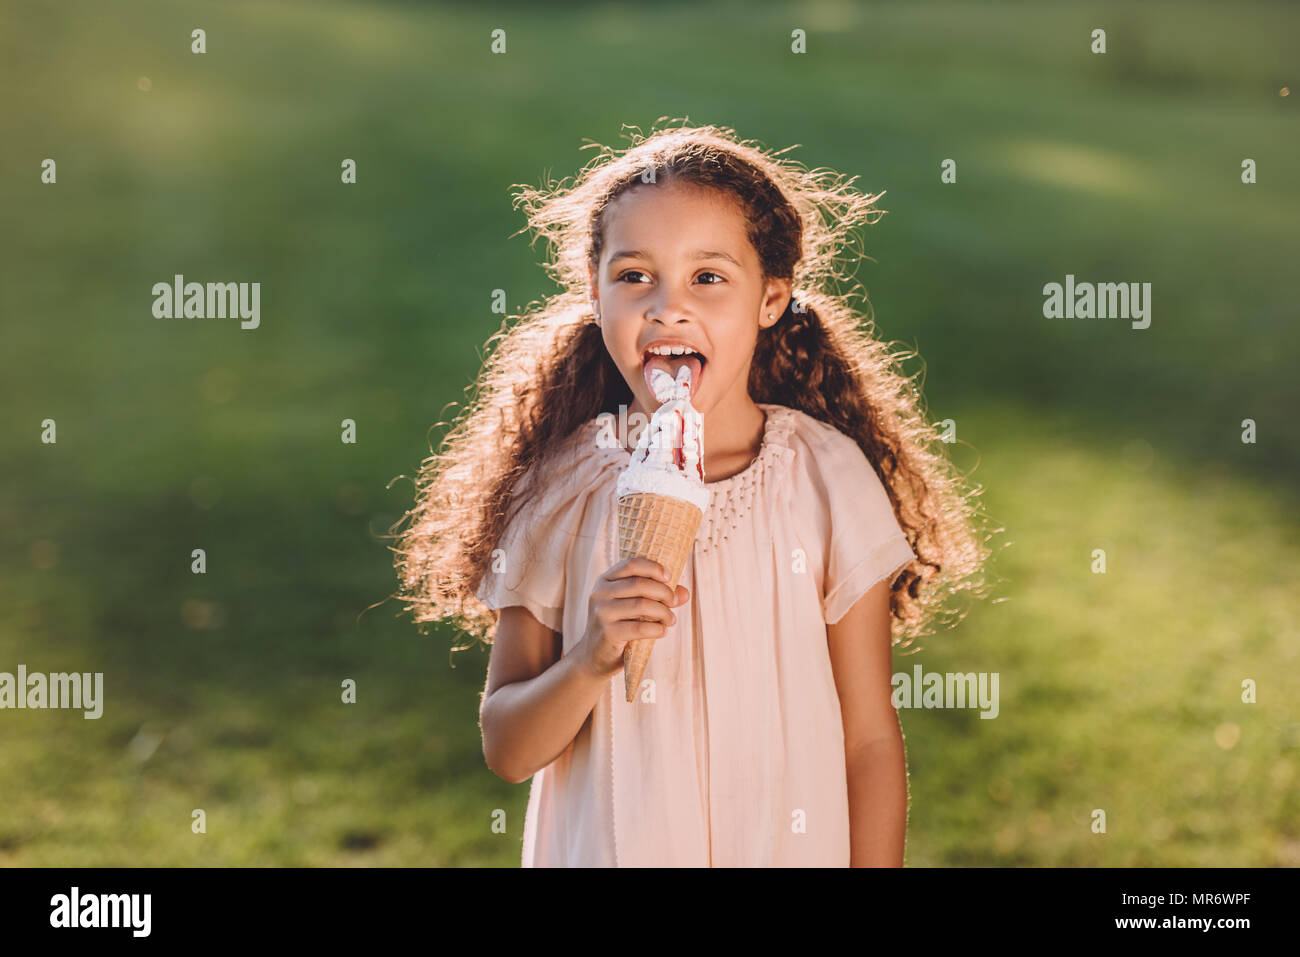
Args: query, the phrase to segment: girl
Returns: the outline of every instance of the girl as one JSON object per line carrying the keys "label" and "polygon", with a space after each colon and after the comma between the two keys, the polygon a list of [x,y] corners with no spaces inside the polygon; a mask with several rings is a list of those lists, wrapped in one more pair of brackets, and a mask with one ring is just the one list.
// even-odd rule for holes
{"label": "girl", "polygon": [[[606,149],[571,186],[520,192],[531,227],[553,247],[550,271],[564,289],[497,337],[471,405],[422,470],[398,552],[405,593],[422,622],[446,619],[492,645],[480,719],[486,764],[506,781],[532,781],[523,835],[523,866],[902,866],[906,817],[906,770],[901,733],[891,697],[891,640],[916,635],[987,558],[971,493],[963,492],[921,409],[921,397],[832,286],[838,251],[851,228],[882,213],[838,178],[779,160],[723,127],[664,128],[620,153]],[[648,559],[617,561],[614,486],[637,441],[617,426],[658,407],[648,384],[651,348],[680,345],[701,357],[652,360],[670,371],[693,361],[692,403],[702,413],[708,508],[675,595]],[[626,642],[641,637],[657,639],[638,698],[625,703],[621,657]]]}

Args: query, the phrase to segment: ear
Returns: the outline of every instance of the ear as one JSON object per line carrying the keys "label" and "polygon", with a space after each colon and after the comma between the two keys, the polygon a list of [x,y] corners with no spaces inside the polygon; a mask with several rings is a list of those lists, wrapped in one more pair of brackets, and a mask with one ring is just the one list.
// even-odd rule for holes
{"label": "ear", "polygon": [[769,328],[777,322],[787,309],[791,300],[792,283],[790,279],[773,279],[766,284],[764,298],[760,308],[759,321],[760,328]]}

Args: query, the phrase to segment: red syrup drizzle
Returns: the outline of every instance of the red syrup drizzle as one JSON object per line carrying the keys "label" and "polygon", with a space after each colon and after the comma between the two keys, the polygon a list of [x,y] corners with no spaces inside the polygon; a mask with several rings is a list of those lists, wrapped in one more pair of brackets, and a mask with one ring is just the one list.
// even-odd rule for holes
{"label": "red syrup drizzle", "polygon": [[684,418],[680,409],[674,412],[679,421],[679,430],[678,434],[683,440],[683,444],[677,445],[674,449],[674,464],[679,467],[684,469]]}

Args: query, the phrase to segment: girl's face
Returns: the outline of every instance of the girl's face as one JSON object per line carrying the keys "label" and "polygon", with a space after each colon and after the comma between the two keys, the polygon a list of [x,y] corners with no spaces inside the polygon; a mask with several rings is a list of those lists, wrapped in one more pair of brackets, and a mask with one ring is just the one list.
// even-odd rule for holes
{"label": "girl's face", "polygon": [[[748,239],[743,214],[725,194],[690,184],[666,182],[637,185],[620,196],[606,211],[606,235],[599,266],[591,278],[606,348],[636,397],[632,410],[648,414],[660,406],[650,386],[650,372],[659,367],[675,377],[683,363],[692,366],[691,403],[704,415],[715,409],[737,415],[750,400],[747,391],[749,371],[759,329],[771,326],[784,311],[790,298],[790,280],[763,281],[757,253]],[[697,352],[698,357],[652,355],[652,347],[680,345]]]}

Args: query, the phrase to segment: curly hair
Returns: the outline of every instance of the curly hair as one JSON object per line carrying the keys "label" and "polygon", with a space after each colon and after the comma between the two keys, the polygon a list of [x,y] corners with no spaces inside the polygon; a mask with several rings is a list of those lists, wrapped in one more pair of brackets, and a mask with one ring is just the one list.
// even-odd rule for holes
{"label": "curly hair", "polygon": [[447,620],[470,638],[492,643],[498,616],[475,596],[503,532],[536,491],[520,481],[543,453],[591,419],[632,403],[633,394],[606,350],[588,298],[590,269],[596,269],[603,249],[606,208],[623,193],[647,182],[681,181],[721,191],[738,203],[766,279],[791,279],[794,292],[790,304],[772,327],[759,330],[748,386],[753,401],[787,405],[831,425],[855,440],[881,479],[916,558],[894,579],[890,601],[892,641],[907,644],[945,617],[956,623],[945,603],[960,590],[982,595],[985,583],[978,577],[989,555],[976,490],[966,489],[926,416],[920,392],[897,366],[915,352],[892,354],[849,304],[854,291],[837,292],[856,226],[879,221],[878,195],[864,195],[837,173],[778,158],[789,149],[769,154],[727,127],[682,125],[643,135],[634,127],[625,151],[605,147],[576,177],[534,188],[519,183],[514,205],[525,209],[530,229],[549,246],[546,268],[562,291],[529,306],[488,340],[489,352],[469,403],[450,429],[438,450],[423,462],[416,484],[416,503],[394,527],[410,520],[394,550],[403,590],[398,596],[420,623]]}

